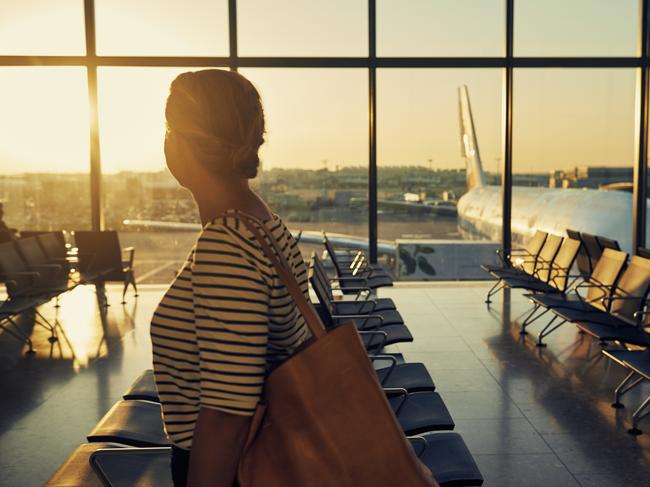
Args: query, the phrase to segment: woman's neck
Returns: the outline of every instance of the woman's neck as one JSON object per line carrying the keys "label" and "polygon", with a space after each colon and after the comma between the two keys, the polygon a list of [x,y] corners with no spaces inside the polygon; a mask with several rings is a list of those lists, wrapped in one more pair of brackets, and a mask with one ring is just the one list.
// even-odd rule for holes
{"label": "woman's neck", "polygon": [[226,181],[220,180],[207,182],[192,191],[193,195],[198,207],[201,221],[203,226],[227,210],[234,209],[240,210],[262,219],[270,217],[268,209],[261,199],[250,188],[247,179],[238,179],[236,180]]}

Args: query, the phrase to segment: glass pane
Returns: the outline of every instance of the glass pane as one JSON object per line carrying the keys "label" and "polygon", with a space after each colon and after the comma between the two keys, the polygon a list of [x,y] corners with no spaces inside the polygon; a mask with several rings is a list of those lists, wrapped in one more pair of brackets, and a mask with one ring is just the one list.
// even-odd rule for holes
{"label": "glass pane", "polygon": [[284,218],[292,230],[303,230],[301,244],[315,243],[318,250],[322,249],[320,230],[338,233],[354,245],[367,246],[368,100],[367,70],[334,69],[246,69],[240,71],[259,88],[264,106],[267,125],[266,143],[262,147],[261,154],[263,169],[257,183],[260,192],[274,210]]}
{"label": "glass pane", "polygon": [[[485,278],[478,265],[492,259],[500,237],[499,231],[492,231],[475,219],[476,206],[484,199],[495,206],[482,216],[493,218],[492,212],[500,212],[499,160],[500,152],[501,72],[496,69],[386,69],[378,71],[378,179],[379,239],[387,248],[382,260],[393,267],[398,278],[403,280],[464,279]],[[476,155],[465,158],[460,148],[471,130],[459,130],[460,89],[467,85],[476,137]],[[483,166],[484,184],[480,185],[467,174],[466,165],[473,167]]]}
{"label": "glass pane", "polygon": [[635,71],[631,69],[527,69],[514,72],[513,195],[512,232],[514,241],[525,242],[537,229],[563,236],[567,228],[615,239],[627,251],[631,250],[632,188],[634,152],[634,125]]}
{"label": "glass pane", "polygon": [[290,0],[277,0],[273,2],[262,0],[239,0],[237,5],[238,27],[238,53],[243,56],[368,56],[367,0],[331,0],[327,2],[298,2]]}
{"label": "glass pane", "polygon": [[96,0],[97,50],[100,55],[171,56],[227,56],[229,52],[228,41],[228,16],[226,0],[140,0],[136,2],[129,0]]}
{"label": "glass pane", "polygon": [[544,0],[516,0],[515,5],[514,50],[516,56],[635,56],[637,52],[637,41],[639,25],[639,0]]}
{"label": "glass pane", "polygon": [[391,0],[377,0],[377,55],[382,57],[475,56],[500,56],[504,54],[505,2],[501,0],[414,0],[407,2]]}
{"label": "glass pane", "polygon": [[84,68],[11,67],[0,69],[0,128],[2,139],[0,146],[0,201],[4,203],[5,221],[10,227],[22,230],[86,229],[90,227],[89,162],[89,118],[86,74]]}
{"label": "glass pane", "polygon": [[104,208],[106,228],[120,231],[121,246],[134,246],[136,251],[137,282],[169,282],[186,257],[200,230],[197,210],[190,193],[179,186],[166,167],[163,146],[165,128],[164,109],[171,81],[179,74],[197,68],[100,68],[98,73],[99,93],[99,117],[103,174]]}
{"label": "glass pane", "polygon": [[46,1],[38,0],[1,0],[0,5],[0,55],[85,55],[85,41],[83,0],[50,0]]}

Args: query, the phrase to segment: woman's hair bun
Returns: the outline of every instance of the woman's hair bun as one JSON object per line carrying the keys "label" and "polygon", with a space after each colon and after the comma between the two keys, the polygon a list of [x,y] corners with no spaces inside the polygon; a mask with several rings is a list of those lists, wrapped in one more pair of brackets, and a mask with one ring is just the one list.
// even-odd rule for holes
{"label": "woman's hair bun", "polygon": [[259,94],[252,83],[238,73],[216,69],[210,69],[201,71],[182,73],[172,83],[165,111],[168,133],[175,135],[167,140],[174,150],[178,148],[178,144],[174,144],[175,136],[180,135],[187,143],[187,148],[198,161],[210,170],[220,174],[233,173],[238,177],[250,179],[256,177],[260,162],[257,152],[264,139],[263,136],[265,129],[263,110]]}

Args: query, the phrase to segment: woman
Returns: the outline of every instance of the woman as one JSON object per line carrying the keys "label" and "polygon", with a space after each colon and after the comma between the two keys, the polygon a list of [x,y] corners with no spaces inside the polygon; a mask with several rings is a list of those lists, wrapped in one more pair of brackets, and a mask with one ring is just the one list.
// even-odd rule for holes
{"label": "woman", "polygon": [[191,192],[198,206],[203,229],[184,266],[163,298],[152,319],[151,332],[155,377],[162,408],[165,429],[172,443],[172,474],[175,487],[230,486],[236,482],[236,470],[252,416],[261,397],[265,376],[272,367],[285,359],[309,337],[309,332],[286,289],[250,232],[237,218],[238,211],[257,218],[276,238],[303,289],[307,294],[307,272],[296,242],[280,218],[272,214],[262,199],[250,189],[248,181],[256,176],[259,164],[258,150],[264,140],[264,116],[259,94],[250,82],[237,73],[220,70],[205,70],[182,74],[172,82],[166,108],[167,131],[165,142],[167,166],[179,183]]}

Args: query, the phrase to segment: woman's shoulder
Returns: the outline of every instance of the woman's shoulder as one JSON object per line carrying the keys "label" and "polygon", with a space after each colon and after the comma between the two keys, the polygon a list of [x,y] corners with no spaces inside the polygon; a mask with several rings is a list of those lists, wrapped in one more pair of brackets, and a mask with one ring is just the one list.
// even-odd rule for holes
{"label": "woman's shoulder", "polygon": [[[209,233],[222,233],[237,234],[250,236],[252,233],[248,228],[244,220],[249,215],[239,211],[233,211],[219,216],[206,223],[203,228],[202,234]],[[275,232],[279,229],[286,230],[287,226],[281,217],[275,213],[271,213],[268,217],[262,218],[252,217],[253,222],[263,226],[271,232]]]}
{"label": "woman's shoulder", "polygon": [[[217,245],[225,245],[231,247],[236,246],[246,252],[260,253],[261,251],[253,233],[246,225],[243,220],[241,212],[231,212],[217,217],[205,224],[197,241],[197,248],[211,247]],[[278,214],[272,214],[272,216],[264,220],[256,219],[257,222],[262,225],[277,238],[281,238],[282,234],[290,233],[284,222]]]}

